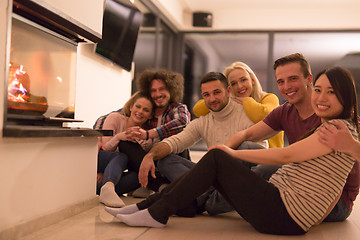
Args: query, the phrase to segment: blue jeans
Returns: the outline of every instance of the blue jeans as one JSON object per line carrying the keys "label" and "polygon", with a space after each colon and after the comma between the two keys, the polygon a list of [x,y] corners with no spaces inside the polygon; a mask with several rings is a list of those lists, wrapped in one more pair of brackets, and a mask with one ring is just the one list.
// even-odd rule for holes
{"label": "blue jeans", "polygon": [[120,180],[122,176],[125,169],[127,168],[128,158],[124,153],[99,150],[98,157],[98,168],[97,172],[100,173],[104,173],[102,183],[97,185],[97,191],[98,193],[101,187],[101,186],[107,182],[113,182],[115,186]]}
{"label": "blue jeans", "polygon": [[351,212],[346,206],[342,200],[340,199],[328,216],[322,221],[325,222],[339,222],[343,221],[347,219]]}
{"label": "blue jeans", "polygon": [[171,182],[175,181],[176,180],[181,176],[192,168],[196,163],[192,162],[187,159],[175,154],[171,154],[166,157],[157,161],[157,167],[161,175],[165,177]]}
{"label": "blue jeans", "polygon": [[257,143],[249,141],[245,141],[239,146],[238,146],[237,150],[254,149],[264,149],[265,147]]}
{"label": "blue jeans", "polygon": [[272,175],[280,168],[283,166],[281,165],[264,165],[258,164],[258,165],[251,168],[251,170],[257,174],[258,175],[267,180],[269,180]]}

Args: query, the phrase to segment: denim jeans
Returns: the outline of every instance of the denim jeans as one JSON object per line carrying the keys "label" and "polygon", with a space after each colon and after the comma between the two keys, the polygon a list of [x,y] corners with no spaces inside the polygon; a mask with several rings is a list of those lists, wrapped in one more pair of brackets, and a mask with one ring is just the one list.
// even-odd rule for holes
{"label": "denim jeans", "polygon": [[339,222],[343,221],[347,219],[351,212],[346,206],[342,200],[340,199],[328,216],[322,221],[325,222]]}
{"label": "denim jeans", "polygon": [[122,176],[125,169],[127,168],[128,158],[124,153],[118,152],[113,152],[109,151],[99,150],[98,155],[98,168],[97,172],[99,173],[103,173],[103,179],[102,183],[98,184],[97,187],[97,191],[98,193],[101,187],[101,186],[107,182],[111,181],[115,185],[119,182]]}
{"label": "denim jeans", "polygon": [[266,165],[258,164],[258,165],[251,168],[251,170],[257,174],[258,175],[267,180],[271,179],[270,178],[278,169],[282,167],[282,165]]}
{"label": "denim jeans", "polygon": [[181,176],[192,168],[196,163],[192,162],[187,159],[175,154],[171,154],[166,157],[157,161],[157,167],[161,175],[165,177],[171,182],[175,181],[176,180]]}

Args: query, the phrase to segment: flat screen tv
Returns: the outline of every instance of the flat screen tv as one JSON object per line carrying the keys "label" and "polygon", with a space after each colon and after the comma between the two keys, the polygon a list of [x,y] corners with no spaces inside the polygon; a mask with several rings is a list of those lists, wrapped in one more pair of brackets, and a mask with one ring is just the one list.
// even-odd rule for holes
{"label": "flat screen tv", "polygon": [[105,5],[103,19],[102,39],[97,44],[95,52],[109,59],[129,72],[131,69],[131,64],[133,60],[134,52],[138,36],[140,26],[141,26],[143,18],[143,13],[141,12],[133,5],[129,1],[121,0],[106,0]]}

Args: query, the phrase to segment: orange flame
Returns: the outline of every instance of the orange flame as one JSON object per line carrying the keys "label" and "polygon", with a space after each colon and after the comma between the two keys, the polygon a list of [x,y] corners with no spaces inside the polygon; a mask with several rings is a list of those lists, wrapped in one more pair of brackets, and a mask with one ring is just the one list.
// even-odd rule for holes
{"label": "orange flame", "polygon": [[8,95],[8,100],[16,102],[28,102],[29,100],[29,95],[28,91],[24,86],[22,81],[26,78],[27,74],[24,70],[22,64],[20,67],[16,68],[10,64],[9,73]]}

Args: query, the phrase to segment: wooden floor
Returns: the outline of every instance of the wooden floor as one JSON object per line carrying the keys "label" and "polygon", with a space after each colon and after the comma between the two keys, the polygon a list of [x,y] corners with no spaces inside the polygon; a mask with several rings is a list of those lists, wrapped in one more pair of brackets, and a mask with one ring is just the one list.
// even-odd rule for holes
{"label": "wooden floor", "polygon": [[[346,221],[338,223],[323,223],[318,226],[314,227],[306,234],[302,236],[281,236],[262,234],[257,232],[235,212],[220,215],[215,217],[211,217],[205,214],[193,218],[171,217],[166,227],[162,229],[138,227],[129,227],[124,224],[106,212],[103,205],[101,204],[89,210],[43,229],[22,238],[22,240],[81,240],[112,240],[123,239],[154,240],[184,239],[188,240],[203,239],[209,240],[236,239],[257,240],[292,239],[301,240],[305,239],[324,240],[360,240],[360,196],[356,202],[352,214]],[[137,198],[125,197],[123,199],[127,205],[142,200]]]}

